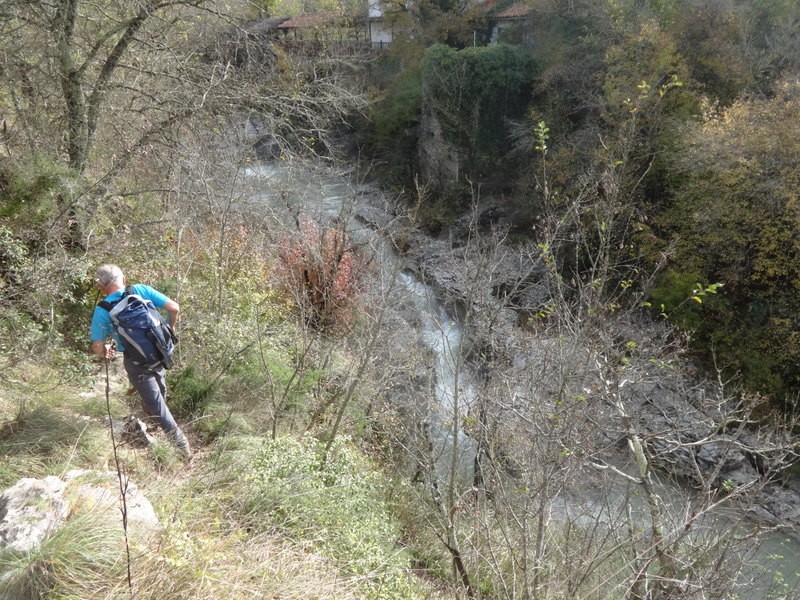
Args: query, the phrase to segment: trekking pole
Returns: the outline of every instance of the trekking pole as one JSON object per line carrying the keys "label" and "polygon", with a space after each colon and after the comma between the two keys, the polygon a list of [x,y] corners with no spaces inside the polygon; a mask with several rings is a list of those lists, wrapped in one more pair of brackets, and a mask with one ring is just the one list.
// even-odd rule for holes
{"label": "trekking pole", "polygon": [[110,405],[110,389],[109,360],[104,354],[103,360],[105,371],[105,392],[106,404],[111,436],[113,453],[118,479],[120,494],[120,509],[122,517],[125,547],[126,553],[127,580],[130,597],[133,598],[133,591],[131,569],[131,558],[128,534],[128,521],[126,495],[127,489],[127,478],[123,479],[123,474],[118,454]]}
{"label": "trekking pole", "polygon": [[[123,473],[118,454],[110,405],[110,384],[109,361],[106,348],[103,358],[105,377],[105,396],[107,412],[109,423],[113,454],[118,480],[120,495],[120,509],[122,517],[124,540],[126,556],[127,582],[130,598],[134,599],[131,568],[131,557],[128,532],[128,525],[127,502],[126,498],[127,492],[127,478],[123,479]],[[95,293],[93,305],[96,306],[101,293],[99,289]]]}

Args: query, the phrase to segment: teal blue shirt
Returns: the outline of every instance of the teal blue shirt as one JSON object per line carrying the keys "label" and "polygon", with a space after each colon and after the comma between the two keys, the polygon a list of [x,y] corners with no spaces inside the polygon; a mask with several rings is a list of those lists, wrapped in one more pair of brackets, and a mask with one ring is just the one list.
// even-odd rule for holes
{"label": "teal blue shirt", "polygon": [[[118,352],[124,352],[124,346],[113,327],[109,312],[100,306],[96,306],[92,318],[90,332],[90,341],[104,341],[110,337],[114,338]],[[168,302],[169,298],[162,293],[147,285],[141,284],[132,285],[134,293],[150,301],[158,308],[162,308]],[[119,290],[105,297],[105,301],[111,303],[122,298],[123,290]]]}

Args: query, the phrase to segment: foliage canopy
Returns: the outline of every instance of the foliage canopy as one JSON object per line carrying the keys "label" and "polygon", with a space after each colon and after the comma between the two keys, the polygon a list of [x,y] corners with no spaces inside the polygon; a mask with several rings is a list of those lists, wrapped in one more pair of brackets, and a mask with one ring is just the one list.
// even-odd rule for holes
{"label": "foliage canopy", "polygon": [[440,122],[447,139],[466,151],[468,170],[484,179],[502,160],[506,138],[506,120],[522,117],[529,101],[532,83],[536,74],[535,62],[530,53],[521,48],[502,44],[485,47],[475,47],[458,50],[442,45],[434,45],[428,49],[422,63],[422,75],[426,105]]}

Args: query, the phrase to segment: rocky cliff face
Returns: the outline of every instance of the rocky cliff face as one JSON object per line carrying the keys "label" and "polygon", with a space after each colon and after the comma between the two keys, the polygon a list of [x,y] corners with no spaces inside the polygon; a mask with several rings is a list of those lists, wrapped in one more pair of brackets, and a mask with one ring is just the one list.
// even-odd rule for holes
{"label": "rocky cliff face", "polygon": [[418,143],[418,159],[420,180],[433,189],[442,190],[447,184],[459,181],[461,163],[460,154],[457,148],[452,144],[445,140],[441,124],[429,107],[423,106]]}

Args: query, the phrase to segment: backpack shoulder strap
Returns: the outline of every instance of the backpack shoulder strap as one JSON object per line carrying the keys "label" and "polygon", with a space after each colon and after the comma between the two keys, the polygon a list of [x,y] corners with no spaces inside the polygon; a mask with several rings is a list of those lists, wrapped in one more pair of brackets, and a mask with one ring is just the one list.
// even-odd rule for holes
{"label": "backpack shoulder strap", "polygon": [[97,306],[102,308],[109,312],[117,304],[128,295],[134,294],[132,285],[128,285],[124,290],[122,296],[118,299],[111,302],[105,300],[98,302]]}

